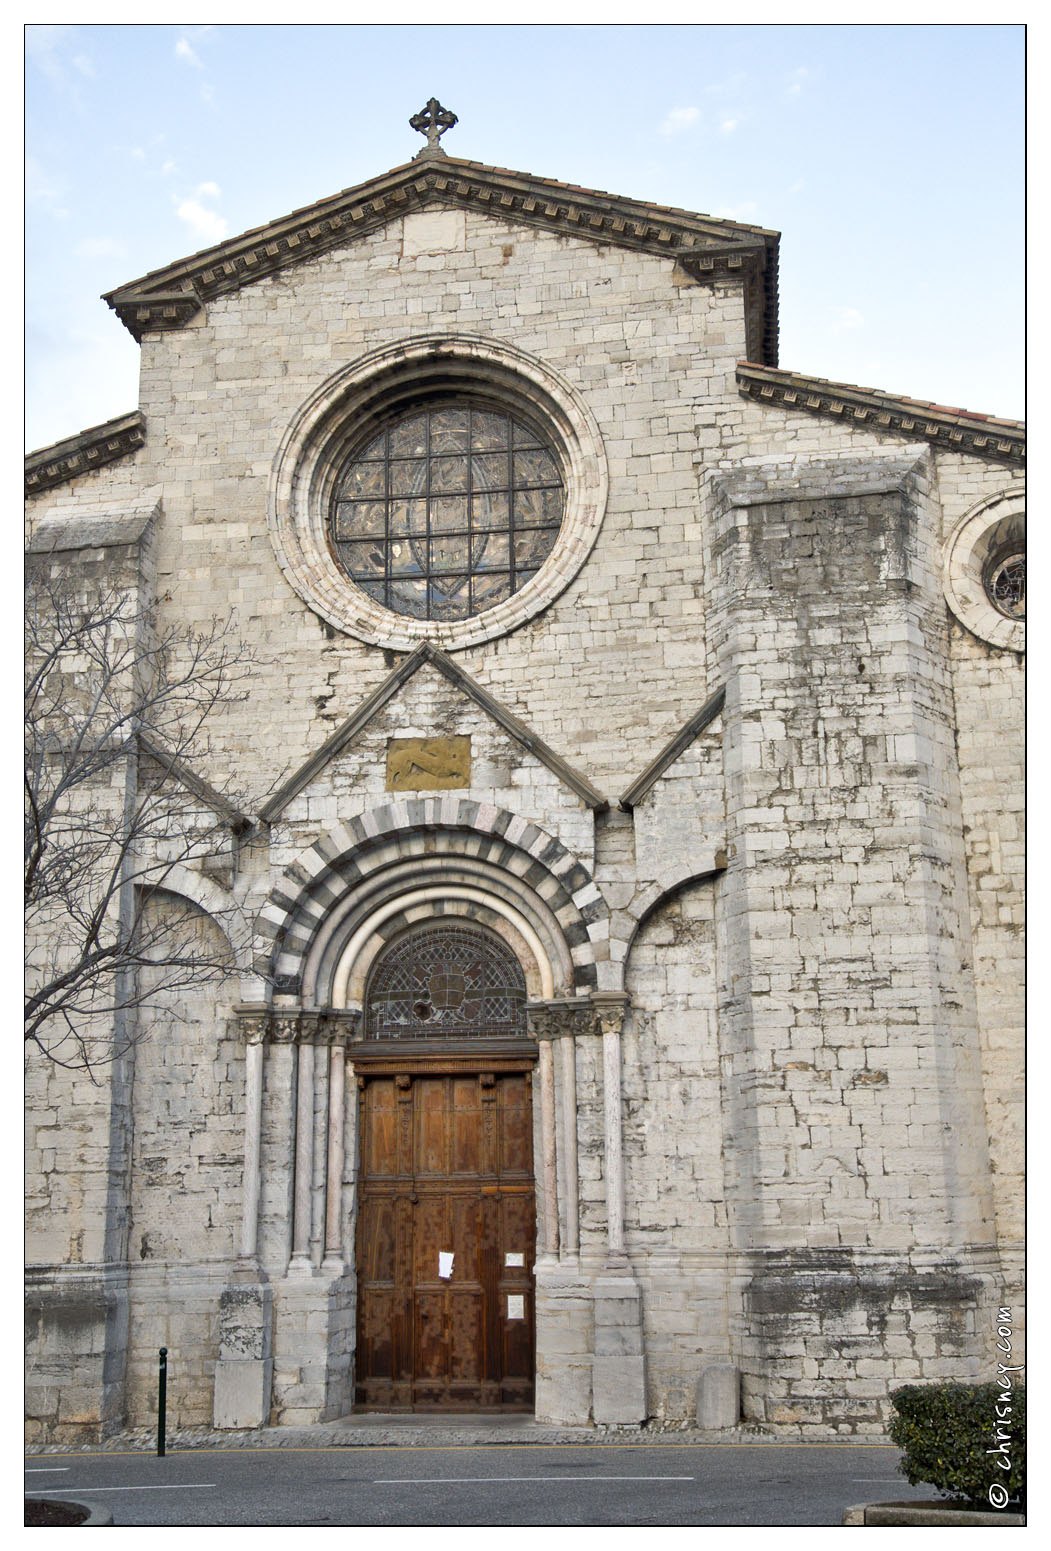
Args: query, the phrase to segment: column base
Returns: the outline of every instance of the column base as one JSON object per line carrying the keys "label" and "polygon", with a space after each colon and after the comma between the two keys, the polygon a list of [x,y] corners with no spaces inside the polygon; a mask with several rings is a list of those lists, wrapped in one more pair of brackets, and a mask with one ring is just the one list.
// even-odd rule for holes
{"label": "column base", "polygon": [[218,1429],[241,1429],[265,1426],[269,1422],[273,1371],[271,1343],[273,1295],[270,1285],[236,1283],[221,1294],[219,1315],[220,1351],[216,1366],[213,1402],[213,1425]]}
{"label": "column base", "polygon": [[594,1287],[594,1354],[592,1380],[592,1404],[594,1420],[599,1424],[627,1425],[643,1423],[647,1416],[644,1345],[640,1288],[628,1269],[623,1275],[604,1273],[596,1279]]}

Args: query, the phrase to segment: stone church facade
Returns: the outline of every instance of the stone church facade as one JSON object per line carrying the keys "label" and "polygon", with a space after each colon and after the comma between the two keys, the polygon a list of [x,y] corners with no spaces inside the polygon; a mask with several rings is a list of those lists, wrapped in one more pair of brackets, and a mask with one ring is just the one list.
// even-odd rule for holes
{"label": "stone church facade", "polygon": [[229,979],[149,999],[130,1047],[92,1082],[40,1058],[28,1063],[30,1436],[83,1440],[151,1420],[158,1347],[168,1347],[170,1420],[225,1428],[307,1423],[372,1409],[526,1410],[557,1423],[799,1426],[878,1432],[895,1383],[991,1375],[998,1307],[1021,1313],[1021,876],[1024,443],[1021,425],[806,376],[777,365],[777,234],[446,156],[434,129],[422,154],[385,175],[122,287],[106,299],[142,347],[139,409],[28,457],[29,565],[76,576],[88,564],[165,620],[203,629],[229,615],[253,654],[249,694],[216,708],[193,790],[201,803],[236,785],[224,854],[173,870],[165,882],[234,967]]}

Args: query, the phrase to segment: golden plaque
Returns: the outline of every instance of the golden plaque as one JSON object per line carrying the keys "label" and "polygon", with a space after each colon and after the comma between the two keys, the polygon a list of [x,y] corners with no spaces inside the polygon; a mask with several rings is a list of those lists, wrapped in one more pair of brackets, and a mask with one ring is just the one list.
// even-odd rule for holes
{"label": "golden plaque", "polygon": [[386,789],[392,791],[416,791],[467,788],[470,783],[471,740],[468,734],[428,738],[393,738],[388,740],[387,755]]}

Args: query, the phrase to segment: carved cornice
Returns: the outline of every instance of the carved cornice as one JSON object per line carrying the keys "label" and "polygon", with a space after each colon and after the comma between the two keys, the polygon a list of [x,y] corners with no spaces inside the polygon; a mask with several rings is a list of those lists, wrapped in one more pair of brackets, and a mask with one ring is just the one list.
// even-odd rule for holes
{"label": "carved cornice", "polygon": [[184,326],[202,309],[202,299],[192,284],[188,289],[169,292],[138,292],[125,290],[113,298],[105,298],[138,342],[147,333],[178,330]]}
{"label": "carved cornice", "polygon": [[129,455],[145,444],[146,430],[144,415],[136,411],[100,425],[87,429],[75,436],[27,454],[25,458],[25,494],[31,495],[46,491],[79,476]]}
{"label": "carved cornice", "polygon": [[278,1009],[264,1005],[246,1004],[235,1009],[238,1032],[246,1044],[309,1044],[322,1046],[347,1045],[358,1037],[362,1015],[358,1009],[325,1010],[292,1008]]}
{"label": "carved cornice", "polygon": [[638,201],[443,155],[402,165],[381,176],[138,279],[104,296],[137,340],[149,329],[182,327],[207,300],[339,246],[402,215],[432,205],[459,206],[601,244],[636,249],[671,258],[701,284],[728,277],[743,280],[749,297],[749,349],[765,361],[777,362],[777,232]]}
{"label": "carved cornice", "polygon": [[1019,467],[1025,464],[1025,424],[955,408],[891,395],[881,391],[810,377],[749,362],[740,362],[736,374],[740,394],[759,403],[798,410],[866,429],[925,441],[936,446]]}

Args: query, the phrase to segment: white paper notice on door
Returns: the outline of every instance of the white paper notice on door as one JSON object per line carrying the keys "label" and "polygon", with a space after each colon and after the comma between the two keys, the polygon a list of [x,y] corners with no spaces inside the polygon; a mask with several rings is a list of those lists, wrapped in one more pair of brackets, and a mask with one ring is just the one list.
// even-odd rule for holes
{"label": "white paper notice on door", "polygon": [[505,1267],[524,1267],[524,1253],[516,1252],[507,1252],[505,1255]]}
{"label": "white paper notice on door", "polygon": [[507,1319],[525,1319],[524,1295],[509,1294],[507,1300]]}
{"label": "white paper notice on door", "polygon": [[438,1274],[439,1278],[448,1279],[452,1278],[454,1256],[454,1252],[439,1251],[439,1263]]}

